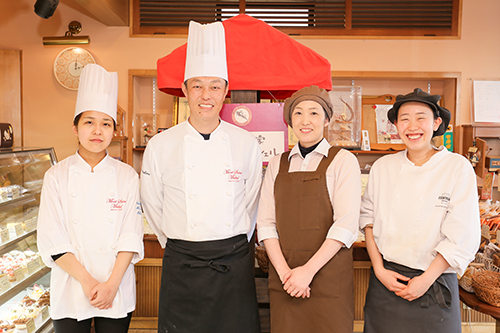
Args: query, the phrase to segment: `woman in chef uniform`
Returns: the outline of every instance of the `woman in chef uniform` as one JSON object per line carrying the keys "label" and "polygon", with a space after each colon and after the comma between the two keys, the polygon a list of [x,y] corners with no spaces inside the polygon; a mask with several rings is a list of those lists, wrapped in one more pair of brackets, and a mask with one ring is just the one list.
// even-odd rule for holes
{"label": "woman in chef uniform", "polygon": [[428,332],[453,333],[461,331],[457,274],[463,274],[478,249],[480,238],[480,224],[475,174],[469,162],[462,156],[448,151],[442,146],[438,148],[433,146],[431,139],[444,134],[450,121],[451,113],[437,103],[441,96],[428,94],[418,88],[406,95],[398,95],[395,103],[388,113],[388,118],[396,127],[399,135],[407,147],[404,151],[383,157],[376,161],[371,169],[367,188],[362,200],[360,227],[365,231],[367,249],[373,265],[366,299],[364,332],[371,333],[413,332],[417,333]]}
{"label": "woman in chef uniform", "polygon": [[135,285],[134,264],[143,258],[143,230],[141,210],[139,202],[138,175],[131,167],[109,156],[106,150],[113,137],[116,121],[117,99],[117,73],[109,73],[99,65],[89,64],[82,70],[77,99],[73,130],[79,141],[79,148],[76,154],[65,159],[48,170],[44,177],[38,223],[38,245],[43,260],[51,269],[51,315],[56,333],[90,332],[92,318],[97,332],[127,332],[132,312],[135,308]]}
{"label": "woman in chef uniform", "polygon": [[285,101],[284,117],[300,141],[292,150],[270,160],[262,187],[257,220],[259,241],[263,241],[272,265],[269,274],[269,288],[272,332],[321,332],[352,333],[354,317],[352,252],[350,248],[358,235],[359,206],[361,197],[360,170],[356,157],[346,150],[331,146],[323,135],[332,115],[332,106],[328,92],[313,85],[298,91]]}

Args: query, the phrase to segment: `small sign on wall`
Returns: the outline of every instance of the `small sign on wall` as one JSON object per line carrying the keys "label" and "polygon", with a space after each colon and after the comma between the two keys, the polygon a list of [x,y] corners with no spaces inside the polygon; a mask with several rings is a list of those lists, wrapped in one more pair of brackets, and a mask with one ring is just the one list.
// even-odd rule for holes
{"label": "small sign on wall", "polygon": [[500,125],[500,80],[472,80],[472,92],[471,105],[472,115],[471,119],[473,124],[489,124]]}
{"label": "small sign on wall", "polygon": [[246,104],[224,104],[220,114],[222,120],[240,127],[248,131],[254,135],[259,143],[261,149],[264,164],[267,165],[270,159],[288,150],[288,127],[283,118],[283,103],[250,103]]}

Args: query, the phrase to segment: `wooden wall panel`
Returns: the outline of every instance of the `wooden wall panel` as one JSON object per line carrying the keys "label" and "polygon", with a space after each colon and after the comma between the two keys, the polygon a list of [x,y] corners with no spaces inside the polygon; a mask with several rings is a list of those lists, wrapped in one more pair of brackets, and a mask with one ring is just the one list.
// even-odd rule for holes
{"label": "wooden wall panel", "polygon": [[[161,279],[162,259],[158,258],[146,258],[135,265],[135,269],[137,282],[137,303],[135,312],[133,314],[133,327],[140,327],[155,328],[158,312],[159,290],[160,292]],[[370,261],[354,261],[354,268],[353,276],[354,288],[354,300],[355,306],[354,317],[355,321],[362,322],[364,319],[364,308],[366,292],[368,288],[370,272]],[[268,328],[268,305],[267,278],[256,278],[258,293],[260,311],[266,313],[265,317],[266,328]],[[470,311],[471,323],[494,322],[492,317],[471,309]],[[469,310],[464,308],[461,302],[461,321],[466,324],[469,320]]]}
{"label": "wooden wall panel", "polygon": [[368,288],[369,279],[370,273],[369,266],[365,267],[357,268],[355,267],[353,275],[354,283],[354,302],[355,306],[354,317],[355,320],[364,320],[364,314],[363,309],[364,309],[366,293]]}
{"label": "wooden wall panel", "polygon": [[158,311],[159,294],[161,282],[161,276],[162,264],[161,259],[153,258],[146,258],[135,265],[137,296],[136,309],[133,314],[134,317],[157,317]]}

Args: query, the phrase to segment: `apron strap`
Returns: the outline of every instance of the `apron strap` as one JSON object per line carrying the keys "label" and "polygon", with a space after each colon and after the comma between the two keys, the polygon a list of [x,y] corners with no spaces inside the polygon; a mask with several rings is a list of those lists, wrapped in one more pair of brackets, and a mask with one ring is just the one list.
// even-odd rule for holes
{"label": "apron strap", "polygon": [[[328,156],[324,156],[324,157],[318,166],[316,170],[316,172],[318,172],[322,174],[326,173],[326,171],[331,162],[336,155],[342,148],[333,146],[329,148]],[[288,152],[285,152],[281,155],[279,173],[288,173],[289,167],[289,159],[290,151],[286,151]]]}
{"label": "apron strap", "polygon": [[283,173],[284,174],[288,173],[289,167],[289,159],[290,151],[288,151],[281,154],[280,163],[279,173]]}
{"label": "apron strap", "polygon": [[211,261],[213,260],[209,261],[187,260],[183,260],[182,262],[181,260],[181,265],[190,267],[191,268],[200,268],[209,267],[219,272],[224,273],[225,273],[231,270],[231,265],[222,263],[223,262]]}
{"label": "apron strap", "polygon": [[316,170],[317,172],[321,174],[325,174],[329,166],[337,154],[342,148],[333,146],[329,148],[328,156],[324,156],[324,157],[318,166]]}

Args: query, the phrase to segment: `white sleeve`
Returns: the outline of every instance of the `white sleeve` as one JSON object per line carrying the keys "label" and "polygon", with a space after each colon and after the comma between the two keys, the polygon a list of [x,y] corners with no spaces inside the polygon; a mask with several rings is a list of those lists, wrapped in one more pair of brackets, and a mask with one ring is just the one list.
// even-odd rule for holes
{"label": "white sleeve", "polygon": [[143,234],[143,225],[141,208],[139,198],[139,180],[137,174],[133,171],[131,171],[132,176],[128,179],[127,203],[119,235],[115,252],[116,256],[120,251],[135,252],[131,263],[134,264],[143,259],[144,257]]}
{"label": "white sleeve", "polygon": [[333,210],[333,223],[328,232],[327,238],[336,240],[345,244],[348,248],[357,240],[358,236],[359,216],[360,212],[359,210],[361,198],[361,181],[359,164],[355,156],[349,152],[341,150],[333,160],[327,172],[327,181],[334,181],[333,192],[333,200],[332,204]]}
{"label": "white sleeve", "polygon": [[151,144],[154,141],[150,141],[145,150],[142,163],[142,168],[140,180],[140,191],[141,201],[145,216],[148,223],[157,236],[162,248],[164,248],[167,240],[166,236],[161,229],[163,214],[163,204],[164,190],[161,181],[161,175],[158,168],[154,148]]}
{"label": "white sleeve", "polygon": [[51,256],[69,252],[74,253],[76,252],[70,241],[61,201],[62,199],[59,190],[59,185],[54,173],[54,169],[50,169],[45,174],[42,187],[37,227],[37,243],[40,254],[44,263],[49,267],[55,267],[56,265]]}
{"label": "white sleeve", "polygon": [[245,187],[245,201],[247,213],[250,219],[251,223],[251,227],[247,236],[249,241],[250,241],[255,229],[257,212],[259,197],[262,181],[262,155],[257,139],[252,146],[252,151],[250,153],[251,158],[250,162],[249,171],[249,176],[246,182]]}
{"label": "white sleeve", "polygon": [[374,224],[374,190],[375,186],[374,182],[375,182],[376,175],[374,175],[375,171],[375,164],[370,171],[369,177],[366,188],[361,200],[361,204],[359,225],[359,229],[363,230],[366,226]]}
{"label": "white sleeve", "polygon": [[455,182],[455,186],[451,195],[446,214],[441,225],[441,232],[444,238],[437,246],[434,251],[441,254],[455,271],[460,275],[464,273],[467,266],[474,258],[480,244],[480,219],[477,192],[476,176],[470,164],[466,164],[464,172],[465,176]]}
{"label": "white sleeve", "polygon": [[260,196],[259,207],[257,217],[257,234],[259,242],[261,242],[266,239],[273,238],[279,238],[276,227],[276,221],[274,189],[275,181],[279,168],[281,155],[272,158],[267,166]]}

